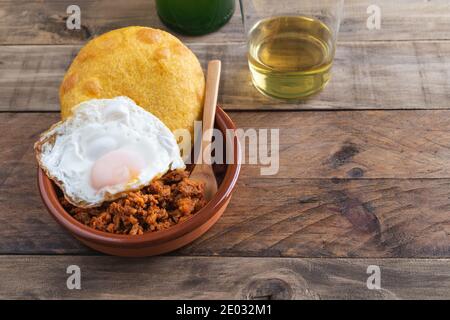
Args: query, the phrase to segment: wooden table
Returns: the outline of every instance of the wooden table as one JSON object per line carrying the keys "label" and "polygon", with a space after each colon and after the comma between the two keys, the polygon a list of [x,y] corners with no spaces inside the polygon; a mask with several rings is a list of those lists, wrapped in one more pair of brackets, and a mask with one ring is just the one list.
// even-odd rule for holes
{"label": "wooden table", "polygon": [[[86,248],[56,224],[47,213],[39,197],[36,185],[36,167],[32,147],[39,134],[59,119],[58,88],[66,69],[81,46],[94,36],[115,28],[131,25],[162,27],[151,0],[76,0],[82,11],[82,30],[69,32],[65,27],[66,7],[74,1],[0,0],[0,298],[229,298],[268,299],[305,298],[318,299],[341,298],[450,298],[450,2],[446,0],[376,0],[382,11],[381,30],[366,29],[367,9],[373,0],[347,0],[331,82],[323,93],[303,103],[286,104],[264,98],[252,87],[246,63],[244,38],[239,11],[219,32],[200,37],[181,37],[203,62],[216,57],[223,62],[220,102],[240,128],[280,128],[280,172],[274,176],[261,176],[257,165],[245,165],[229,208],[217,224],[193,244],[166,256],[138,259],[117,258],[103,255]],[[77,264],[82,269],[82,290],[67,290],[66,267]],[[381,267],[381,290],[369,290],[366,285],[368,265]]]}

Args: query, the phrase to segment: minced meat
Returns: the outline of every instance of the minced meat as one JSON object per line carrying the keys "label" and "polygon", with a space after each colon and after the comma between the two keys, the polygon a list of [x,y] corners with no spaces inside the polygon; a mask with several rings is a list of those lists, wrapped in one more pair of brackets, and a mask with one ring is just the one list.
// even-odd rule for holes
{"label": "minced meat", "polygon": [[207,203],[204,197],[204,184],[200,182],[189,179],[189,173],[184,170],[174,170],[155,180],[148,186],[138,191],[130,192],[124,197],[114,201],[105,203],[100,207],[84,209],[73,206],[62,197],[60,199],[63,206],[75,219],[92,228],[109,233],[135,235],[140,235],[146,232],[152,232],[166,229],[191,217]]}

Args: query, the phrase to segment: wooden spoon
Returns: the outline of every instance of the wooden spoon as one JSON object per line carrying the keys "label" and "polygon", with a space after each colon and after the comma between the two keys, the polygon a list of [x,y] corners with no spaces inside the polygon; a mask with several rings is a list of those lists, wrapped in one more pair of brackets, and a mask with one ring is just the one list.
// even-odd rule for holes
{"label": "wooden spoon", "polygon": [[190,175],[191,179],[204,182],[205,184],[205,198],[209,201],[218,190],[217,181],[211,165],[211,153],[204,154],[206,149],[211,143],[212,139],[212,131],[214,124],[217,103],[221,66],[221,61],[217,60],[213,60],[208,63],[206,83],[206,89],[203,113],[203,123],[202,132],[201,151],[196,162],[195,166]]}

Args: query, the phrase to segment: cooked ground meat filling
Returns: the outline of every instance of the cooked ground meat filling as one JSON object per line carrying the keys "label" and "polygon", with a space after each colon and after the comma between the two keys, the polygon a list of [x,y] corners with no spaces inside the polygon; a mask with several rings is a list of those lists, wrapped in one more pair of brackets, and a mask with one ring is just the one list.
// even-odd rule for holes
{"label": "cooked ground meat filling", "polygon": [[167,173],[162,178],[155,180],[148,186],[138,191],[130,192],[124,197],[112,202],[105,203],[101,207],[84,209],[76,207],[67,202],[63,196],[60,200],[63,206],[75,219],[88,226],[98,230],[117,234],[140,235],[146,232],[152,232],[165,229],[188,219],[192,216],[206,204],[204,196],[204,184],[190,179],[188,171],[176,170]]}

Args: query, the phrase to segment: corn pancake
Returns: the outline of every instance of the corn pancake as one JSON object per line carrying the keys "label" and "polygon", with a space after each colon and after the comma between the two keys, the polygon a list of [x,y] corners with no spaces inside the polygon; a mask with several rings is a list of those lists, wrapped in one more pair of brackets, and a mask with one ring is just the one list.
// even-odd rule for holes
{"label": "corn pancake", "polygon": [[144,27],[133,26],[110,31],[88,42],[80,51],[66,73],[59,92],[62,118],[70,117],[72,107],[84,101],[96,98],[111,98],[124,95],[134,100],[137,104],[158,117],[173,131],[180,128],[188,129],[193,132],[193,121],[201,119],[202,114],[205,84],[204,74],[197,58],[192,52],[175,37],[165,31]]}

